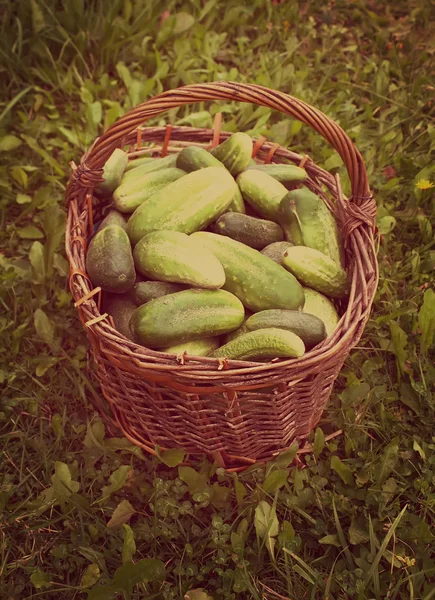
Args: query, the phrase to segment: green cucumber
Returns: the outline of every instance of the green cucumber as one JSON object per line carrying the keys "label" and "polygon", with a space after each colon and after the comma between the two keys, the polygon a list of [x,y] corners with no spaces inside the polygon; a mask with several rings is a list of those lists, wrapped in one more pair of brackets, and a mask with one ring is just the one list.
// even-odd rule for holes
{"label": "green cucumber", "polygon": [[287,330],[275,328],[269,328],[249,332],[227,343],[219,348],[210,355],[213,357],[225,357],[229,359],[240,360],[263,360],[267,359],[299,357],[303,355],[305,351],[305,347],[303,341],[295,334]]}
{"label": "green cucumber", "polygon": [[282,263],[284,267],[294,274],[297,279],[305,285],[334,298],[343,298],[347,296],[350,289],[348,276],[345,270],[336,262],[326,255],[317,250],[303,246],[293,246],[284,252]]}
{"label": "green cucumber", "polygon": [[146,235],[138,242],[134,249],[133,255],[137,271],[146,277],[163,281],[188,284],[192,286],[207,289],[216,289],[222,287],[225,282],[225,272],[220,262],[212,253],[205,250],[193,239],[183,233],[175,231],[157,231]]}
{"label": "green cucumber", "polygon": [[103,175],[104,181],[97,184],[96,189],[99,192],[104,195],[110,195],[119,185],[128,161],[128,156],[122,149],[115,149],[114,151],[106,162],[103,168]]}
{"label": "green cucumber", "polygon": [[316,316],[322,320],[325,326],[326,332],[328,336],[333,332],[339,322],[340,318],[334,305],[329,299],[319,292],[309,288],[304,287],[305,301],[303,309],[303,313]]}
{"label": "green cucumber", "polygon": [[119,225],[110,225],[100,230],[93,238],[90,242],[86,257],[86,270],[94,286],[100,286],[102,290],[114,293],[122,293],[127,291],[134,285],[136,277],[131,247],[129,239],[125,231]]}
{"label": "green cucumber", "polygon": [[283,220],[281,222],[284,228],[288,233],[288,239],[297,245],[304,245],[322,252],[339,264],[343,265],[344,252],[336,220],[323,200],[318,196],[306,188],[302,188],[289,192],[282,200],[280,204],[280,215]]}
{"label": "green cucumber", "polygon": [[279,206],[282,199],[288,192],[284,185],[268,174],[256,169],[250,169],[240,173],[236,179],[244,199],[261,217],[278,222],[278,216]]}
{"label": "green cucumber", "polygon": [[212,337],[227,333],[239,327],[244,319],[244,308],[241,302],[235,296],[224,290],[187,290],[152,300],[136,309],[132,317],[130,324],[135,336],[139,343],[152,348],[163,348],[176,344],[205,337]]}
{"label": "green cucumber", "polygon": [[247,134],[240,132],[234,134],[215,148],[209,152],[222,163],[234,177],[244,170],[249,165],[251,158],[253,146],[252,139]]}
{"label": "green cucumber", "polygon": [[103,306],[105,312],[112,316],[116,329],[124,336],[133,341],[134,337],[129,324],[131,317],[137,306],[127,294],[110,294],[105,296]]}
{"label": "green cucumber", "polygon": [[302,307],[304,302],[304,296],[302,287],[296,279],[281,266],[258,251],[227,237],[207,232],[199,232],[192,234],[192,238],[199,241],[216,256],[224,268],[226,279],[223,289],[227,290],[237,296],[245,306],[254,312],[274,308],[297,309]]}
{"label": "green cucumber", "polygon": [[276,328],[291,331],[301,338],[306,347],[312,347],[323,341],[326,337],[325,325],[321,319],[313,315],[304,313],[300,311],[276,309],[257,312],[247,319],[244,325],[247,331],[254,331],[259,329]]}
{"label": "green cucumber", "polygon": [[234,179],[227,170],[219,167],[208,167],[185,175],[179,180],[171,183],[148,199],[146,203],[138,207],[129,220],[127,226],[127,232],[133,245],[137,243],[143,236],[153,231],[164,230],[173,230],[188,234],[203,229],[226,211],[233,198],[236,185]]}
{"label": "green cucumber", "polygon": [[244,202],[243,197],[240,190],[238,186],[235,187],[233,198],[227,210],[227,212],[246,214],[246,208]]}
{"label": "green cucumber", "polygon": [[139,306],[157,298],[170,294],[185,290],[187,286],[175,283],[156,281],[140,281],[135,284],[131,290],[130,294],[134,302]]}
{"label": "green cucumber", "polygon": [[267,246],[261,250],[261,253],[279,264],[282,264],[282,258],[283,254],[288,248],[293,245],[289,242],[284,241],[280,242],[275,242]]}
{"label": "green cucumber", "polygon": [[125,170],[124,178],[130,178],[130,172],[139,169],[134,176],[162,169],[174,167],[176,166],[177,154],[170,154],[163,158],[141,157],[135,159],[131,159],[128,163]]}
{"label": "green cucumber", "polygon": [[190,172],[208,167],[218,167],[225,168],[222,162],[216,158],[204,148],[195,146],[189,146],[182,149],[178,155],[176,163],[177,168],[184,170],[186,172]]}
{"label": "green cucumber", "polygon": [[248,167],[248,170],[254,169],[267,174],[271,176],[282,184],[285,184],[304,181],[307,177],[307,172],[303,168],[288,164],[271,163],[269,164],[256,164]]}
{"label": "green cucumber", "polygon": [[121,227],[121,228],[125,230],[127,225],[127,222],[123,215],[119,212],[117,210],[111,209],[101,222],[97,228],[96,233],[100,232],[104,228],[110,225],[117,225]]}
{"label": "green cucumber", "polygon": [[159,351],[178,355],[185,354],[193,356],[207,356],[219,347],[219,337],[206,337],[197,340],[189,341],[164,348]]}
{"label": "green cucumber", "polygon": [[143,174],[137,178],[133,178],[123,182],[115,191],[113,195],[113,203],[117,210],[123,213],[133,213],[136,209],[150,198],[154,194],[165,187],[170,183],[176,181],[187,174],[179,168],[167,168]]}
{"label": "green cucumber", "polygon": [[279,225],[272,221],[261,219],[242,214],[228,212],[217,219],[215,226],[215,232],[229,237],[256,249],[260,250],[272,243],[282,241],[285,237],[282,229]]}

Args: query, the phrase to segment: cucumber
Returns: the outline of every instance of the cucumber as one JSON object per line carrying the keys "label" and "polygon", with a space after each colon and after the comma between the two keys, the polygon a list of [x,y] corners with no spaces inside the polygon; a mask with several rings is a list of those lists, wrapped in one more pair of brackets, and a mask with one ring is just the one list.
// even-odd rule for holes
{"label": "cucumber", "polygon": [[229,171],[233,176],[237,175],[249,165],[251,158],[253,146],[252,140],[246,133],[238,132],[233,135],[209,152],[222,163]]}
{"label": "cucumber", "polygon": [[215,232],[227,236],[253,248],[260,250],[272,243],[284,240],[284,234],[282,229],[279,225],[272,221],[260,219],[242,214],[234,213],[229,212],[218,218],[215,224]]}
{"label": "cucumber", "polygon": [[341,266],[329,257],[317,250],[303,246],[293,246],[284,252],[282,262],[283,266],[292,273],[305,285],[334,298],[343,298],[347,296],[350,288],[347,273]]}
{"label": "cucumber", "polygon": [[116,210],[112,209],[108,213],[98,226],[96,233],[100,232],[104,228],[110,225],[117,225],[121,227],[121,228],[125,230],[127,225],[127,221],[121,213]]}
{"label": "cucumber", "polygon": [[192,286],[208,289],[216,289],[222,287],[225,282],[225,272],[220,262],[212,253],[205,250],[193,239],[183,233],[175,231],[157,231],[146,235],[138,242],[134,249],[133,255],[137,271],[149,278],[168,282],[188,284]]}
{"label": "cucumber", "polygon": [[289,164],[284,164],[273,163],[269,164],[257,164],[248,166],[248,170],[254,169],[269,175],[283,184],[285,184],[304,181],[307,177],[307,172],[302,168]]}
{"label": "cucumber", "polygon": [[259,360],[281,358],[299,357],[303,355],[305,351],[305,347],[302,339],[292,332],[276,328],[269,328],[249,332],[222,346],[211,354],[212,357],[225,357],[229,359],[240,360]]}
{"label": "cucumber", "polygon": [[105,296],[103,305],[104,307],[104,311],[108,313],[112,316],[116,330],[129,339],[134,341],[134,337],[129,325],[129,322],[134,311],[136,310],[137,306],[127,294],[109,294]]}
{"label": "cucumber", "polygon": [[180,284],[174,283],[155,281],[140,281],[135,284],[131,290],[130,294],[134,302],[139,306],[157,298],[184,290],[186,287]]}
{"label": "cucumber", "polygon": [[219,337],[208,337],[192,341],[188,341],[161,349],[162,352],[179,355],[185,353],[192,356],[207,356],[219,347]]}
{"label": "cucumber", "polygon": [[282,264],[282,258],[283,254],[288,248],[293,245],[289,242],[284,241],[280,242],[276,242],[271,244],[262,249],[261,253],[278,263],[278,264]]}
{"label": "cucumber", "polygon": [[223,288],[237,296],[245,306],[254,312],[274,308],[297,309],[302,307],[304,302],[304,296],[302,287],[296,279],[281,266],[259,252],[241,243],[224,236],[207,232],[196,232],[191,237],[199,241],[216,256],[224,268],[226,279]]}
{"label": "cucumber", "polygon": [[233,198],[236,185],[234,179],[227,170],[219,167],[208,167],[188,174],[179,180],[171,183],[148,199],[146,203],[138,207],[129,220],[127,226],[127,232],[134,246],[143,236],[153,231],[164,230],[173,230],[189,234],[204,228],[225,212]]}
{"label": "cucumber", "polygon": [[216,158],[204,148],[195,146],[189,146],[182,149],[177,158],[176,164],[177,168],[184,170],[186,172],[190,172],[208,167],[218,167],[225,168],[222,162]]}
{"label": "cucumber", "polygon": [[231,212],[235,213],[246,214],[246,208],[244,202],[243,197],[240,190],[238,186],[235,187],[233,198],[226,212]]}
{"label": "cucumber", "polygon": [[326,337],[325,325],[321,319],[311,314],[306,314],[300,311],[275,309],[263,311],[256,313],[247,319],[244,325],[247,331],[253,331],[261,329],[276,328],[291,331],[301,338],[306,347],[312,347],[323,341]]}
{"label": "cucumber", "polygon": [[119,225],[109,225],[100,230],[90,242],[86,257],[86,271],[95,286],[100,286],[102,290],[114,293],[122,293],[127,291],[134,285],[136,277],[131,247],[129,239],[125,231]]}
{"label": "cucumber", "polygon": [[343,266],[344,262],[344,253],[337,224],[334,217],[322,199],[306,188],[302,188],[289,192],[282,200],[280,204],[280,212],[284,229],[289,231],[289,240],[298,245],[304,245],[322,252],[339,264]]}
{"label": "cucumber", "polygon": [[170,183],[175,181],[187,174],[179,168],[168,168],[146,173],[123,182],[115,191],[113,195],[113,203],[117,210],[123,213],[133,213],[138,207],[149,199],[153,194],[162,189]]}
{"label": "cucumber", "polygon": [[284,185],[268,174],[255,169],[250,169],[240,173],[236,179],[244,199],[261,217],[278,222],[278,216],[279,206],[282,199],[288,192]]}
{"label": "cucumber", "polygon": [[170,154],[163,158],[141,157],[130,160],[127,164],[125,171],[124,178],[131,177],[130,172],[134,170],[139,169],[134,176],[138,174],[143,174],[149,172],[156,171],[160,169],[170,168],[176,166],[177,154]]}
{"label": "cucumber", "polygon": [[106,162],[103,168],[103,175],[104,181],[97,184],[96,189],[99,192],[103,195],[108,196],[119,186],[121,179],[127,165],[128,160],[128,156],[122,149],[115,149],[112,154]]}
{"label": "cucumber", "polygon": [[235,296],[224,290],[186,290],[180,292],[152,300],[136,309],[130,322],[131,327],[138,342],[146,346],[157,348],[164,348],[172,345],[205,337],[212,337],[227,333],[239,327],[244,319],[244,308],[241,302]]}
{"label": "cucumber", "polygon": [[328,337],[333,332],[339,322],[340,318],[334,305],[329,299],[319,292],[316,291],[309,288],[304,288],[305,298],[305,303],[303,309],[303,313],[314,315],[321,319],[324,323],[327,335]]}

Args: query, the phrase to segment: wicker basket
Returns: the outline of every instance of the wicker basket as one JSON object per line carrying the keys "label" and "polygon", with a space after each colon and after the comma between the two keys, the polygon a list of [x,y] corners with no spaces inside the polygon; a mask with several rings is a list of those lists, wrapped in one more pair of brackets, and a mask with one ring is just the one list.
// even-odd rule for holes
{"label": "wicker basket", "polygon": [[[259,86],[226,82],[215,82],[188,86],[166,92],[131,110],[98,139],[73,172],[66,193],[68,208],[66,250],[70,265],[70,286],[81,321],[89,338],[95,372],[110,408],[111,419],[131,441],[153,454],[157,445],[162,449],[180,447],[190,454],[207,453],[221,466],[235,470],[258,461],[269,460],[298,440],[304,439],[318,422],[328,400],[335,380],[350,350],[359,341],[368,319],[378,280],[378,270],[375,247],[375,228],[376,204],[371,194],[362,157],[350,139],[338,125],[318,110],[286,94]],[[102,167],[115,148],[129,147],[131,158],[150,152],[150,141],[155,156],[175,152],[187,145],[215,146],[230,135],[221,131],[218,122],[212,130],[186,127],[141,127],[145,121],[177,106],[210,100],[226,100],[248,102],[278,110],[312,127],[334,147],[344,162],[351,181],[351,199],[344,198],[338,178],[317,166],[311,160],[265,140],[253,140],[253,156],[265,162],[288,160],[305,168],[309,176],[308,187],[323,197],[339,222],[346,248],[346,266],[352,281],[350,296],[341,307],[343,316],[331,336],[300,358],[262,363],[204,358],[189,359],[150,350],[134,343],[116,331],[110,316],[100,313],[100,289],[92,286],[85,269],[86,249],[95,219],[101,212],[101,201],[94,196],[94,187],[101,179]]]}

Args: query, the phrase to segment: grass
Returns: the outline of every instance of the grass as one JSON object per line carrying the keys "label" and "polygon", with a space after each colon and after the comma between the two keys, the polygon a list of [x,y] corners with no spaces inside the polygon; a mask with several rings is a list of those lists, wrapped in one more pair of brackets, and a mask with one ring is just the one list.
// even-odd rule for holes
{"label": "grass", "polygon": [[[435,134],[433,92],[434,8],[432,3],[400,0],[381,7],[373,2],[292,3],[180,0],[164,3],[171,16],[161,24],[162,3],[155,0],[74,1],[32,0],[28,2],[1,1],[0,76],[3,83],[0,99],[0,244],[0,332],[0,431],[2,455],[0,474],[0,597],[7,599],[145,598],[166,599],[298,598],[424,600],[434,598],[435,439],[433,434],[435,369],[433,365],[434,315],[433,275],[435,256],[433,242],[434,192],[424,181],[435,182]],[[319,428],[312,435],[313,452],[299,454],[298,468],[294,466],[295,450],[265,467],[254,466],[236,478],[204,460],[189,468],[178,466],[179,454],[153,459],[106,429],[90,402],[99,398],[98,389],[86,372],[86,340],[78,324],[66,283],[68,269],[63,250],[64,211],[63,198],[71,160],[77,161],[96,136],[136,104],[161,91],[181,85],[219,79],[252,82],[279,89],[315,105],[341,124],[362,151],[378,206],[380,284],[371,318],[363,337],[346,362]],[[223,111],[226,129],[261,135],[309,155],[327,169],[339,171],[347,190],[348,183],[340,160],[318,135],[277,113],[247,105],[210,103],[171,111],[166,120],[207,127],[216,111]],[[324,439],[341,428],[341,435]]]}

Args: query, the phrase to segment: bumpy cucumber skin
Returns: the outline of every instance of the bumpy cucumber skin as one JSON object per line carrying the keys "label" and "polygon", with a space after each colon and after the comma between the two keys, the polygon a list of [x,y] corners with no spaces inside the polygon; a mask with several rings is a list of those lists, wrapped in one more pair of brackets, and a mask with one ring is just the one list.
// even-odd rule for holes
{"label": "bumpy cucumber skin", "polygon": [[208,167],[218,167],[225,168],[222,162],[217,159],[209,152],[205,148],[193,146],[189,146],[182,149],[177,158],[176,164],[177,168],[181,169],[187,172],[191,172],[197,170]]}
{"label": "bumpy cucumber skin", "polygon": [[112,316],[116,328],[119,332],[130,340],[134,341],[134,337],[130,327],[129,322],[134,311],[136,310],[137,306],[130,297],[126,294],[121,295],[117,294],[110,294],[106,296],[104,302],[104,310]]}
{"label": "bumpy cucumber skin", "polygon": [[248,166],[248,169],[255,169],[271,176],[282,184],[304,181],[307,177],[307,172],[303,168],[292,165],[273,163],[268,164],[257,164]]}
{"label": "bumpy cucumber skin", "polygon": [[183,170],[176,168],[167,168],[144,174],[121,184],[115,191],[113,195],[113,203],[117,210],[126,214],[132,214],[139,206],[145,202],[154,194],[165,187],[170,183],[178,180],[186,174]]}
{"label": "bumpy cucumber skin", "polygon": [[326,330],[323,321],[316,316],[299,311],[276,309],[257,312],[248,318],[244,325],[247,331],[254,331],[260,329],[275,328],[288,330],[294,333],[301,338],[306,347],[312,347],[318,344],[326,338]]}
{"label": "bumpy cucumber skin", "polygon": [[238,132],[223,142],[218,146],[210,151],[211,154],[221,162],[229,171],[233,176],[237,176],[241,172],[246,169],[250,162],[253,148],[252,140],[246,133]]}
{"label": "bumpy cucumber skin", "polygon": [[269,328],[249,332],[222,346],[211,354],[212,357],[225,357],[229,359],[240,360],[261,360],[279,358],[286,358],[301,357],[305,351],[305,347],[303,341],[295,334],[289,331],[283,329],[273,328]]}
{"label": "bumpy cucumber skin", "polygon": [[130,242],[126,233],[119,225],[109,225],[96,234],[90,242],[86,257],[86,267],[87,273],[95,286],[100,286],[102,290],[114,293],[123,293],[129,290],[135,283],[136,276]]}
{"label": "bumpy cucumber skin", "polygon": [[218,336],[238,328],[244,320],[244,308],[241,302],[233,295],[223,290],[194,290],[190,289],[152,300],[141,306],[134,312],[130,322],[130,326],[138,343],[154,348],[163,348],[184,342],[201,338]]}
{"label": "bumpy cucumber skin", "polygon": [[127,232],[134,246],[143,236],[153,231],[164,230],[173,230],[189,234],[204,228],[226,211],[233,198],[236,185],[233,177],[224,169],[216,167],[208,167],[188,174],[176,182],[171,183],[148,199],[146,203],[138,207],[129,220],[127,226]]}
{"label": "bumpy cucumber skin", "polygon": [[236,180],[242,193],[244,200],[262,217],[279,223],[278,213],[281,200],[288,192],[284,185],[268,174],[255,169],[249,169],[239,174]]}
{"label": "bumpy cucumber skin", "polygon": [[319,292],[316,291],[309,288],[304,287],[305,301],[303,312],[307,314],[315,315],[323,321],[326,330],[327,336],[330,336],[335,329],[340,319],[340,318],[332,302],[325,296]]}
{"label": "bumpy cucumber skin", "polygon": [[284,252],[294,244],[287,241],[280,241],[282,242],[277,242],[270,244],[261,250],[261,253],[281,265],[282,263],[282,257]]}
{"label": "bumpy cucumber skin", "polygon": [[219,289],[225,284],[225,272],[220,262],[212,253],[205,250],[186,234],[174,231],[157,231],[144,236],[137,244],[134,249],[133,255],[137,271],[149,278],[168,282],[188,284],[192,286],[207,289]]}
{"label": "bumpy cucumber skin", "polygon": [[115,149],[112,154],[106,162],[103,168],[103,175],[104,181],[97,184],[96,189],[98,191],[104,195],[110,195],[119,185],[128,161],[128,156],[122,149]]}
{"label": "bumpy cucumber skin", "polygon": [[218,218],[215,224],[216,233],[227,236],[253,248],[259,250],[274,242],[283,241],[284,235],[282,228],[275,222],[235,213],[227,213]]}
{"label": "bumpy cucumber skin", "polygon": [[293,214],[289,215],[290,220],[297,221],[301,233],[302,241],[292,240],[296,245],[303,245],[320,251],[342,266],[344,263],[344,253],[337,224],[334,217],[322,199],[306,188],[299,189],[290,191],[281,203],[281,207],[288,201],[292,202],[293,206]]}
{"label": "bumpy cucumber skin", "polygon": [[242,194],[238,186],[236,186],[234,193],[233,199],[228,207],[227,212],[237,213],[242,214],[246,214],[246,209]]}
{"label": "bumpy cucumber skin", "polygon": [[97,228],[96,233],[97,233],[106,227],[110,225],[117,225],[121,227],[121,228],[125,230],[127,225],[127,221],[121,213],[113,209],[109,211],[109,212],[101,222]]}
{"label": "bumpy cucumber skin", "polygon": [[209,337],[191,341],[187,341],[183,343],[160,349],[162,352],[179,355],[185,353],[191,356],[207,356],[219,347],[219,337]]}
{"label": "bumpy cucumber skin", "polygon": [[208,232],[196,232],[191,237],[199,241],[216,256],[223,266],[226,276],[226,280],[223,288],[237,296],[245,306],[254,312],[273,308],[298,309],[302,307],[304,302],[304,296],[302,287],[294,276],[288,277],[289,273],[282,267],[256,250],[229,238]]}
{"label": "bumpy cucumber skin", "polygon": [[[165,157],[161,158],[142,157],[130,160],[127,164],[125,171],[124,178],[125,179],[146,173],[176,166],[177,154],[171,154]],[[140,169],[133,175],[129,173],[137,169]]]}
{"label": "bumpy cucumber skin", "polygon": [[329,257],[317,250],[303,246],[294,246],[285,251],[282,261],[283,266],[296,276],[298,280],[305,285],[334,298],[343,298],[347,296],[350,288],[347,273],[340,265]]}
{"label": "bumpy cucumber skin", "polygon": [[187,286],[175,283],[156,281],[140,281],[134,285],[130,293],[133,300],[138,307],[154,299],[181,291],[185,290]]}

